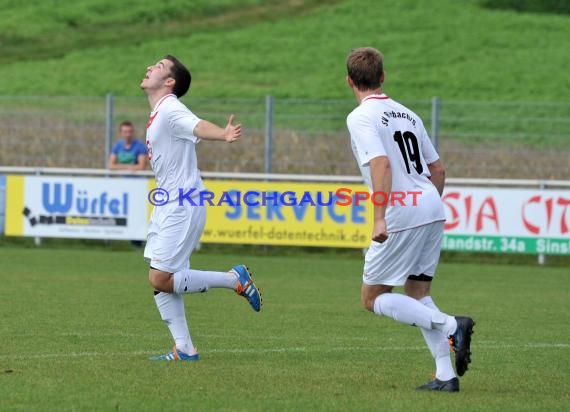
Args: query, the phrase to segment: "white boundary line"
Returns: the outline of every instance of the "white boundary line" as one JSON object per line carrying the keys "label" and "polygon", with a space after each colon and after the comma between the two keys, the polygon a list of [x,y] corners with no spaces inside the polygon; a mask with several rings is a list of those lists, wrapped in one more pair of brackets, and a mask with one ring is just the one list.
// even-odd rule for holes
{"label": "white boundary line", "polygon": [[[316,353],[363,352],[394,352],[417,351],[428,351],[427,346],[357,347],[352,346],[346,347],[321,348],[316,346],[310,347],[303,346],[299,347],[290,347],[255,349],[230,349],[214,348],[206,350],[201,353],[244,354]],[[60,353],[7,354],[0,355],[0,359],[7,360],[34,359],[69,358],[118,357],[141,357],[149,355],[161,354],[164,350],[148,351],[112,352],[99,352],[95,351]],[[570,343],[559,343],[533,342],[535,343],[515,344],[503,344],[497,343],[472,345],[475,350],[535,349],[566,349],[570,348]]]}

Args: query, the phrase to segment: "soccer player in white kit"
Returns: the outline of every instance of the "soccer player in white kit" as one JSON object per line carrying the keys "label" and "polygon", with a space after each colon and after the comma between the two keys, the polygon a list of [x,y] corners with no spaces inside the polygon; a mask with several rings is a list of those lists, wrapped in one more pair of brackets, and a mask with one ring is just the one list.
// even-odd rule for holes
{"label": "soccer player in white kit", "polygon": [[[382,192],[375,197],[372,241],[365,258],[361,296],[363,306],[368,310],[406,324],[419,327],[436,363],[435,379],[416,389],[454,392],[459,391],[459,381],[452,366],[449,345],[454,349],[457,374],[461,376],[465,373],[471,360],[470,344],[474,323],[470,317],[454,317],[439,311],[430,295],[430,287],[439,260],[445,217],[441,196],[445,179],[444,167],[428,136],[421,119],[417,115],[382,92],[384,77],[382,53],[372,48],[359,48],[352,51],[347,58],[347,82],[360,104],[346,118],[353,151],[365,182],[371,192]],[[420,192],[415,198],[410,194],[401,201],[390,199],[390,193],[397,193],[397,199],[402,197],[401,193]],[[404,286],[405,294],[393,293],[394,286]]]}
{"label": "soccer player in white kit", "polygon": [[[243,265],[237,265],[227,272],[203,271],[190,269],[189,259],[200,238],[205,224],[206,207],[197,200],[191,202],[184,198],[184,194],[191,193],[190,198],[197,196],[204,187],[197,165],[195,146],[200,140],[215,140],[231,143],[241,138],[241,124],[234,125],[234,115],[230,116],[227,125],[223,128],[197,117],[179,100],[189,89],[191,81],[190,71],[174,56],[168,55],[148,68],[140,86],[147,96],[152,111],[147,126],[146,142],[149,158],[158,188],[162,191],[162,196],[156,200],[164,201],[167,193],[169,197],[168,202],[160,206],[155,203],[150,222],[146,247],[144,253],[145,260],[150,263],[149,280],[155,291],[155,300],[160,314],[170,331],[175,343],[172,352],[150,358],[154,360],[175,361],[194,361],[200,358],[191,340],[184,309],[183,294],[206,292],[209,288],[225,288],[234,290],[240,295],[246,298],[253,309],[258,312],[261,308],[261,296],[251,277],[247,267]],[[179,190],[183,193],[182,205],[179,205]]]}

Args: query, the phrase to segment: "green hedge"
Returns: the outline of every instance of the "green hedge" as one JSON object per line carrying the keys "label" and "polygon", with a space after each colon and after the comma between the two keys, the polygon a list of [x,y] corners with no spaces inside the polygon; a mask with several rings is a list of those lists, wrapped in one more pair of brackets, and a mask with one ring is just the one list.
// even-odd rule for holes
{"label": "green hedge", "polygon": [[479,0],[479,2],[483,7],[497,9],[505,9],[514,10],[520,12],[556,13],[557,14],[570,14],[570,0]]}

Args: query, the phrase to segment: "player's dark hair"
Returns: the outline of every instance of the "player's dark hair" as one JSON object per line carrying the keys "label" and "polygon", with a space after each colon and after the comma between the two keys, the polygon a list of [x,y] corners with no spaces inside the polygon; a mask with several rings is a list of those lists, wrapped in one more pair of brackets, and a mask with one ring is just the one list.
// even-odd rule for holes
{"label": "player's dark hair", "polygon": [[191,74],[189,70],[175,57],[171,55],[167,55],[163,58],[170,61],[173,63],[171,70],[171,76],[175,81],[175,83],[172,92],[179,98],[185,95],[190,88],[191,80]]}
{"label": "player's dark hair", "polygon": [[119,130],[123,127],[134,127],[133,123],[131,121],[125,120],[120,123],[118,128]]}
{"label": "player's dark hair", "polygon": [[346,62],[348,75],[359,91],[364,91],[377,89],[381,87],[381,79],[383,72],[383,55],[377,50],[370,47],[365,47],[352,50],[348,56]]}

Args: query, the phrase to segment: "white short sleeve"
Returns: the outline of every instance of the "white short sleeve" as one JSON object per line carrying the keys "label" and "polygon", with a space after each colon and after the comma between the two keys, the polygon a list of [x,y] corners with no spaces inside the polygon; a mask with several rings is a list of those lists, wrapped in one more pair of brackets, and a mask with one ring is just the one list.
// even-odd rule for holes
{"label": "white short sleeve", "polygon": [[347,119],[347,124],[351,138],[355,147],[358,161],[361,166],[367,166],[371,159],[381,156],[387,156],[387,154],[382,141],[380,133],[370,117],[363,113],[356,113],[352,112]]}
{"label": "white short sleeve", "polygon": [[422,154],[425,161],[427,165],[433,163],[439,159],[439,156],[429,137],[425,128],[423,128],[421,142],[422,150]]}
{"label": "white short sleeve", "polygon": [[193,113],[185,108],[183,109],[178,109],[174,110],[169,113],[169,121],[175,138],[192,141],[193,143],[197,143],[201,140],[194,134],[194,129],[201,120]]}

